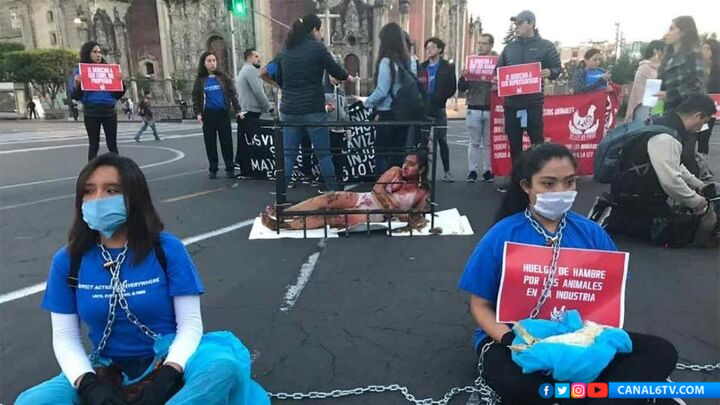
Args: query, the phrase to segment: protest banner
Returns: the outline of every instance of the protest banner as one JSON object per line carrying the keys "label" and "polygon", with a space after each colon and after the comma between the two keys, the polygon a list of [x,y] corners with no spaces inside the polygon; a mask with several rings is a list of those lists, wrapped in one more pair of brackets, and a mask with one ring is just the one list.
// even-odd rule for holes
{"label": "protest banner", "polygon": [[123,84],[121,79],[120,66],[116,64],[92,64],[80,63],[79,68],[81,79],[81,89],[84,91],[107,91],[111,92],[123,90]]}
{"label": "protest banner", "polygon": [[498,59],[498,56],[481,56],[471,55],[466,57],[466,63],[468,74],[465,80],[472,81],[480,81],[491,82],[493,79]]}
{"label": "protest banner", "polygon": [[[561,248],[556,272],[549,296],[540,311],[538,318],[551,319],[553,315],[564,310],[575,309],[579,311],[583,319],[614,327],[622,327],[624,319],[624,303],[629,253],[568,248]],[[553,250],[549,247],[506,242],[504,250],[503,267],[497,303],[497,323],[513,323],[528,317],[540,298],[546,281],[549,276]]]}
{"label": "protest banner", "polygon": [[497,71],[498,75],[498,96],[503,97],[540,93],[542,89],[541,62],[515,65],[499,67]]}

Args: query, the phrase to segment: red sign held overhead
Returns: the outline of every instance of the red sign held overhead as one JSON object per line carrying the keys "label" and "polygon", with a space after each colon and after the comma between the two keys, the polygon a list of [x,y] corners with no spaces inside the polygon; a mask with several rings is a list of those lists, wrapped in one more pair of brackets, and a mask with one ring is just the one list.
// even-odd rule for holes
{"label": "red sign held overhead", "polygon": [[710,97],[714,100],[716,107],[716,111],[717,109],[715,116],[718,119],[720,119],[720,94],[710,94]]}
{"label": "red sign held overhead", "polygon": [[468,73],[465,80],[472,81],[480,81],[489,82],[493,81],[495,68],[498,60],[498,56],[467,56],[466,63]]}
{"label": "red sign held overhead", "polygon": [[116,64],[90,64],[80,63],[79,67],[81,78],[81,89],[84,91],[107,91],[111,92],[123,90],[123,84],[121,79],[120,66]]}
{"label": "red sign held overhead", "polygon": [[[567,248],[561,248],[554,282],[549,297],[541,309],[538,317],[542,319],[550,319],[553,311],[577,309],[583,319],[613,327],[622,327],[624,320],[624,302],[629,253]],[[500,288],[497,303],[497,323],[512,323],[528,318],[543,291],[545,281],[549,275],[549,269],[552,258],[552,248],[539,246],[506,242]]]}
{"label": "red sign held overhead", "polygon": [[501,97],[540,93],[542,89],[541,62],[498,67],[498,95]]}

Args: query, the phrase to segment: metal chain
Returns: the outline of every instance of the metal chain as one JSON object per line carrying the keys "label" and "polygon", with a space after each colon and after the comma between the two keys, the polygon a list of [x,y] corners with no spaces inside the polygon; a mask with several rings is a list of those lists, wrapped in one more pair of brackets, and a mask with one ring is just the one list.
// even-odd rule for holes
{"label": "metal chain", "polygon": [[[501,397],[488,385],[483,376],[484,366],[484,356],[495,342],[491,341],[485,344],[481,350],[478,362],[478,376],[472,386],[458,387],[453,388],[444,395],[442,399],[436,400],[431,398],[419,399],[409,392],[408,388],[397,384],[387,385],[374,385],[346,390],[335,390],[327,392],[312,391],[307,393],[298,392],[292,393],[269,393],[269,397],[281,400],[293,400],[316,399],[338,398],[369,393],[375,393],[398,392],[402,393],[406,400],[417,405],[445,405],[455,396],[461,393],[476,393],[486,405],[497,405],[501,403]],[[549,235],[545,230],[532,216],[528,208],[524,214],[534,229],[546,239],[547,244],[553,246],[553,252],[549,275],[545,281],[543,291],[535,307],[530,314],[530,318],[536,318],[545,302],[548,298],[556,275],[563,232],[566,226],[566,215],[563,216],[555,236]],[[712,371],[720,369],[720,364],[700,366],[696,365],[685,365],[679,362],[676,368],[682,370],[689,369],[693,371]]]}
{"label": "metal chain", "polygon": [[530,313],[530,318],[533,319],[537,317],[542,307],[550,295],[551,289],[552,288],[557,270],[563,231],[566,225],[566,214],[564,214],[559,225],[555,236],[554,237],[548,234],[545,230],[532,216],[529,208],[526,208],[524,214],[534,229],[545,238],[548,245],[552,246],[553,250],[549,274],[545,280],[543,290],[536,305]]}
{"label": "metal chain", "polygon": [[114,260],[102,243],[98,242],[105,264],[109,263],[111,278],[110,285],[112,290],[109,302],[108,318],[100,341],[97,346],[96,350],[91,354],[91,360],[97,359],[101,352],[105,347],[112,332],[112,327],[115,320],[115,312],[118,302],[125,313],[128,320],[140,329],[146,335],[155,341],[159,336],[149,328],[140,322],[138,318],[130,311],[125,295],[125,291],[127,280],[120,282],[120,269],[126,258],[128,249],[126,242],[123,249]]}
{"label": "metal chain", "polygon": [[711,372],[720,370],[720,363],[712,364],[700,365],[690,364],[676,363],[676,369],[681,370],[688,370],[696,372]]}

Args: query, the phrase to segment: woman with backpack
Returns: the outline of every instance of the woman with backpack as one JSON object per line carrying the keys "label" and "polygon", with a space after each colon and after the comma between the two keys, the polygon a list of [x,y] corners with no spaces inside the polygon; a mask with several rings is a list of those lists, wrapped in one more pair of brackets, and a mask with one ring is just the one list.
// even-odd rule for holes
{"label": "woman with backpack", "polygon": [[[402,85],[401,75],[411,75],[414,80],[417,72],[417,64],[413,63],[406,46],[405,34],[400,26],[395,23],[388,23],[381,30],[379,34],[380,44],[375,70],[375,89],[363,103],[365,107],[374,109],[378,122],[389,122],[397,120],[393,111],[393,104],[399,101],[395,98]],[[408,132],[408,127],[386,126],[378,126],[376,130],[375,147],[376,173],[383,173],[391,167],[401,165]]]}
{"label": "woman with backpack", "polygon": [[[82,77],[78,67],[74,71],[70,80],[71,98],[82,102],[83,108],[84,122],[89,141],[88,157],[89,161],[96,157],[99,149],[100,133],[101,125],[104,131],[108,150],[114,153],[118,153],[117,140],[117,117],[116,104],[118,100],[122,98],[126,90],[124,83],[121,91],[114,92],[102,91],[83,91],[81,87]],[[80,52],[80,63],[96,64],[107,63],[104,58],[102,49],[96,41],[89,41],[82,45]],[[119,80],[123,80],[122,72]]]}
{"label": "woman with backpack", "polygon": [[193,108],[198,120],[202,125],[205,145],[209,166],[209,179],[217,178],[218,165],[217,142],[219,138],[227,178],[235,178],[231,118],[240,117],[241,115],[235,86],[230,77],[219,69],[216,55],[211,51],[206,51],[201,54],[198,67],[197,76],[192,90]]}
{"label": "woman with backpack", "polygon": [[591,48],[584,54],[584,58],[579,64],[572,78],[572,86],[574,94],[578,94],[585,93],[600,89],[606,88],[611,78],[611,74],[600,67],[602,60],[602,56],[600,50],[595,48]]}
{"label": "woman with backpack", "polygon": [[[22,393],[15,402],[20,405],[81,403],[90,405],[135,403],[144,404],[230,403],[235,404],[269,404],[269,398],[262,388],[250,379],[250,354],[240,341],[229,332],[215,332],[204,334],[199,296],[205,291],[198,272],[181,240],[163,230],[163,224],[153,205],[145,177],[135,161],[109,152],[93,160],[84,167],[77,180],[73,223],[70,230],[68,244],[57,252],[52,259],[42,308],[50,312],[54,352],[63,373]],[[89,358],[82,344],[80,322],[85,324],[94,350]]]}

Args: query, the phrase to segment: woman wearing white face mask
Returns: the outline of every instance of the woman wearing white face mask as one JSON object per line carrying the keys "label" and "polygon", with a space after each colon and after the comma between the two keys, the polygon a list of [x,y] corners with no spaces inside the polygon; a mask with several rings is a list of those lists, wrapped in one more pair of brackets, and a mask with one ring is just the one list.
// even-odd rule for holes
{"label": "woman wearing white face mask", "polygon": [[[238,404],[269,404],[269,398],[262,388],[250,379],[250,358],[248,350],[229,332],[203,333],[199,295],[205,291],[195,267],[181,240],[163,230],[163,224],[154,208],[145,178],[137,164],[128,158],[109,153],[92,160],[81,172],[76,185],[75,215],[67,246],[59,250],[53,257],[42,307],[51,313],[54,352],[63,373],[22,393],[15,404],[72,404],[109,405],[132,403],[143,404],[227,403]],[[85,324],[94,350],[89,357],[84,349],[80,329],[81,322]]]}
{"label": "woman wearing white face mask", "polygon": [[[538,388],[545,383],[554,383],[553,378],[540,372],[527,374],[512,360],[511,351],[507,348],[515,337],[510,325],[496,322],[496,305],[501,277],[505,241],[552,247],[560,239],[560,247],[614,251],[618,249],[608,235],[599,225],[570,210],[576,196],[576,162],[570,151],[562,145],[542,144],[523,154],[513,170],[512,181],[497,216],[497,222],[484,236],[470,257],[458,286],[471,294],[470,305],[472,315],[478,326],[473,340],[478,355],[489,344],[483,356],[483,377],[502,398],[504,403],[517,404],[536,404],[545,402],[538,395]],[[628,354],[617,354],[596,380],[601,382],[640,381],[664,381],[674,368],[677,360],[677,353],[672,344],[659,337],[629,333],[633,350]]]}

